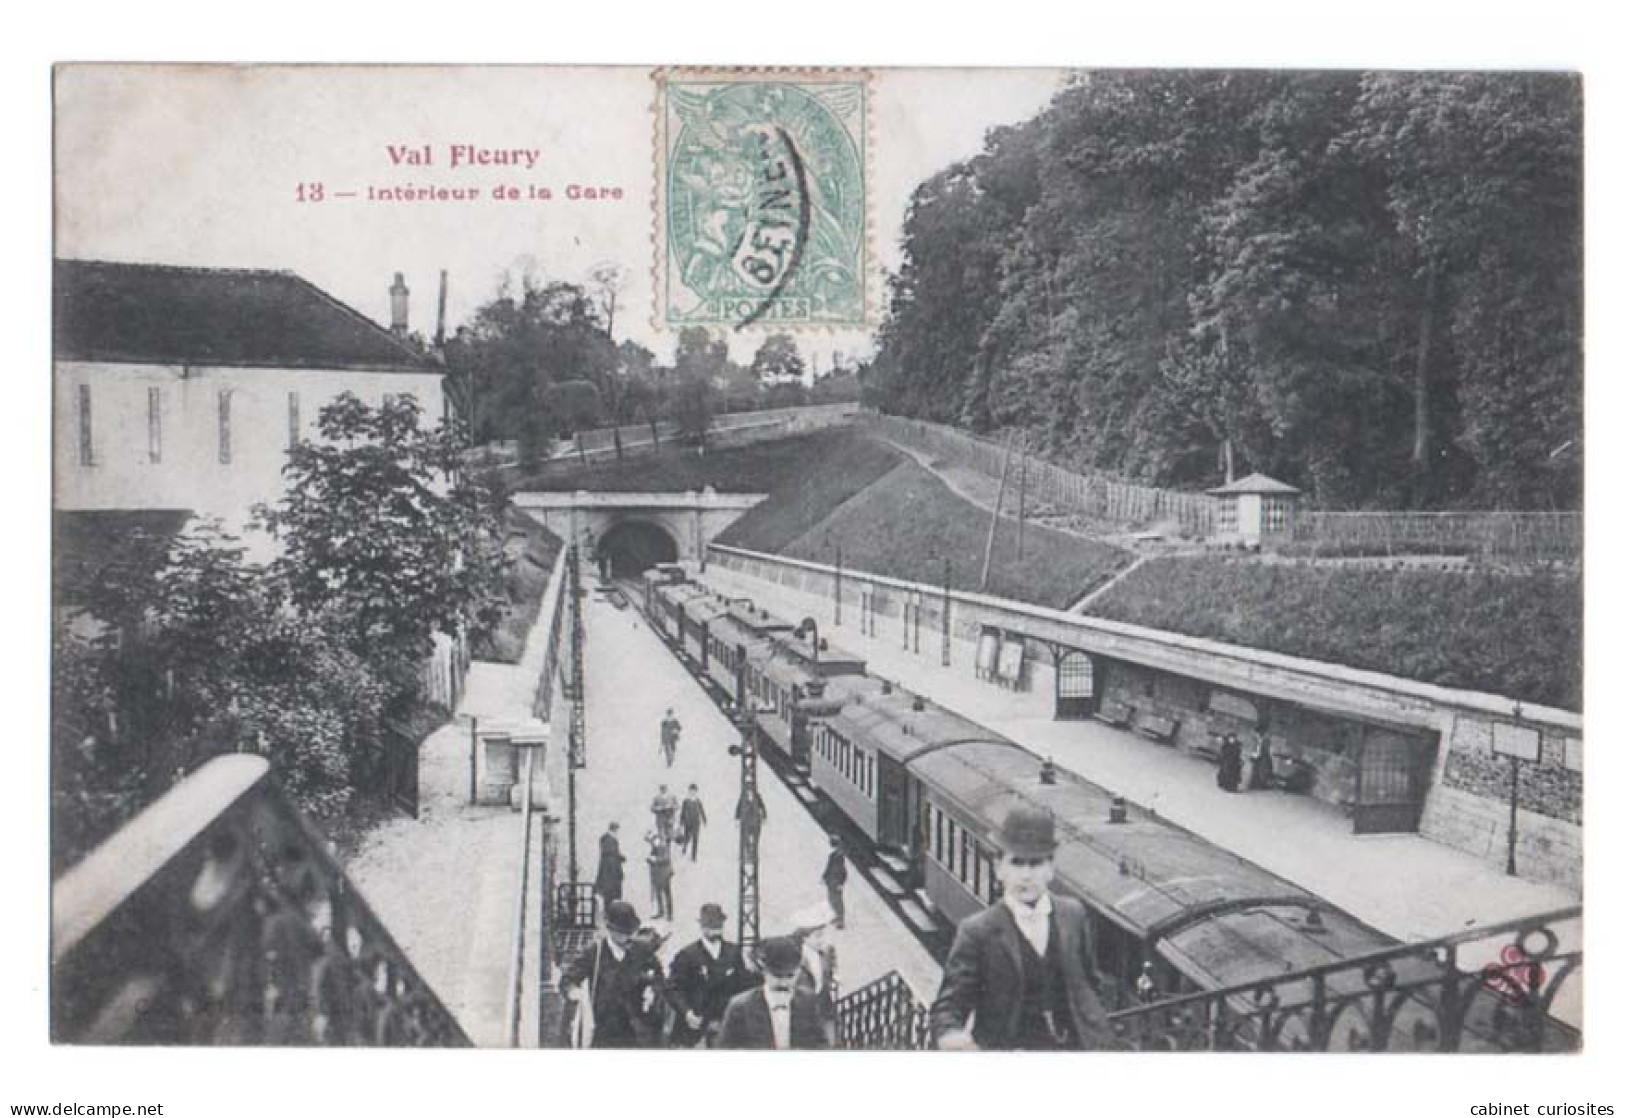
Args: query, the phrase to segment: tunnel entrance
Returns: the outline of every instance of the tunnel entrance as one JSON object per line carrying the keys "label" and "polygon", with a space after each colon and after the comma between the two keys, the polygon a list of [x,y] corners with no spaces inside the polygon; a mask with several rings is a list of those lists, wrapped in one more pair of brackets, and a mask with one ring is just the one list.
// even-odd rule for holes
{"label": "tunnel entrance", "polygon": [[610,528],[599,541],[598,552],[611,578],[637,578],[648,568],[657,564],[677,562],[678,550],[676,542],[666,530],[646,521],[622,521]]}

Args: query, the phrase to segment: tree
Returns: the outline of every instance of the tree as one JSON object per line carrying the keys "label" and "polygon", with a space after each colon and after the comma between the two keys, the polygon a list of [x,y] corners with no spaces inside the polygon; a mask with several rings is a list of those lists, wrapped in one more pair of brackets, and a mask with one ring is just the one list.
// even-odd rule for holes
{"label": "tree", "polygon": [[[658,453],[660,444],[658,424],[665,408],[664,383],[669,370],[657,366],[653,352],[635,342],[628,340],[619,345],[620,373],[623,383],[623,390],[619,403],[623,421],[642,420],[648,424],[654,449]],[[619,439],[617,431],[617,446],[619,455]]]}
{"label": "tree", "polygon": [[544,284],[527,274],[516,281],[510,276],[497,298],[481,307],[447,344],[445,355],[454,400],[468,402],[462,416],[476,442],[508,438],[517,441],[522,460],[532,465],[543,461],[558,430],[555,416],[544,406],[544,397],[552,384],[579,379],[600,385],[616,371],[617,353],[603,322],[601,304],[581,286],[557,282]]}
{"label": "tree", "polygon": [[756,352],[751,365],[751,371],[759,383],[770,387],[776,384],[788,382],[801,382],[805,372],[805,365],[794,338],[790,334],[777,333],[766,338]]}
{"label": "tree", "polygon": [[289,451],[286,494],[277,506],[256,509],[262,525],[283,545],[272,571],[286,583],[291,602],[304,614],[325,617],[347,647],[408,691],[419,664],[431,653],[434,633],[477,635],[490,630],[500,618],[504,536],[499,494],[480,478],[454,473],[458,443],[444,430],[424,431],[414,397],[388,397],[376,410],[346,392],[320,412],[319,438],[302,442]]}
{"label": "tree", "polygon": [[703,453],[714,412],[714,389],[709,381],[697,376],[690,375],[679,378],[672,402],[672,416],[676,423],[680,437],[698,443]]}
{"label": "tree", "polygon": [[561,432],[575,437],[577,450],[582,464],[586,465],[585,450],[581,435],[601,422],[604,409],[598,388],[591,382],[580,380],[567,380],[550,385],[543,397],[543,405],[553,417],[553,421]]}

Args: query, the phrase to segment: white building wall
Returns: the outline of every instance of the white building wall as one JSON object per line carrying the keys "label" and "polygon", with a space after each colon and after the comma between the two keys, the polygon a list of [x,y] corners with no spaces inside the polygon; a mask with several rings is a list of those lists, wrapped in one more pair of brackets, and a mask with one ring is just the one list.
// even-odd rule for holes
{"label": "white building wall", "polygon": [[[289,393],[297,393],[300,437],[314,437],[319,410],[346,390],[376,407],[387,393],[415,395],[429,427],[439,424],[444,408],[441,376],[428,373],[158,365],[66,361],[57,363],[54,405],[54,507],[60,510],[191,509],[201,516],[218,517],[229,531],[242,535],[254,503],[275,501],[283,491],[282,471],[290,441]],[[81,459],[80,387],[90,388],[91,464]],[[222,391],[230,392],[229,461],[221,461],[220,397]],[[148,396],[150,389],[158,389],[160,406],[157,461],[154,457]],[[266,542],[245,537],[245,542],[262,558]]]}

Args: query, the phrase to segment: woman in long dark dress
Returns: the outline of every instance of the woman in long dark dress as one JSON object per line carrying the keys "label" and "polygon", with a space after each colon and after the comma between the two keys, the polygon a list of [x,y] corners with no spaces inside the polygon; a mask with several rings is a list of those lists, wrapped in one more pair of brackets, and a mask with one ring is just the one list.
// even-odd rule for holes
{"label": "woman in long dark dress", "polygon": [[1243,746],[1236,734],[1225,734],[1220,744],[1217,782],[1219,787],[1228,792],[1237,792],[1241,782],[1243,759]]}
{"label": "woman in long dark dress", "polygon": [[1260,790],[1271,790],[1274,786],[1274,765],[1268,739],[1261,733],[1257,741],[1257,746],[1253,756],[1249,784],[1249,789]]}

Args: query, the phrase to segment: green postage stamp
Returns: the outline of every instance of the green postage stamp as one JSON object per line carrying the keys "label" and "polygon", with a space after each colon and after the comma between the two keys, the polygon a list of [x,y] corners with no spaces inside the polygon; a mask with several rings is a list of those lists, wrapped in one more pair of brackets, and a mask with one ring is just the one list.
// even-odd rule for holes
{"label": "green postage stamp", "polygon": [[863,72],[667,72],[659,74],[656,107],[656,325],[673,329],[689,326],[774,329],[863,327],[867,322],[869,277],[867,141],[871,91]]}

